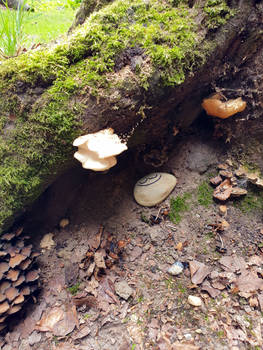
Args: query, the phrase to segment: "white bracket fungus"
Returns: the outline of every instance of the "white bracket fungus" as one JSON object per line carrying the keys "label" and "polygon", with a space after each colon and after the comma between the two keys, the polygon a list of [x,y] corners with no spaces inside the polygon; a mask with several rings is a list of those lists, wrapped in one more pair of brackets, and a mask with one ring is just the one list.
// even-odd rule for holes
{"label": "white bracket fungus", "polygon": [[114,130],[110,128],[99,131],[99,132],[82,136],[81,136],[74,140],[73,145],[78,147],[78,151],[73,156],[82,163],[83,168],[87,169],[91,169],[95,171],[105,171],[117,164],[117,160],[115,156],[119,154],[128,149],[126,144],[121,141],[118,135],[114,134]]}

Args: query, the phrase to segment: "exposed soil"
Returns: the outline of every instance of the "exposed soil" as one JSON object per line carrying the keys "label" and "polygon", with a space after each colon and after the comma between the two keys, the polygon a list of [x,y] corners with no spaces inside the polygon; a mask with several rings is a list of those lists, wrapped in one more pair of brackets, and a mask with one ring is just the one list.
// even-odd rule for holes
{"label": "exposed soil", "polygon": [[[41,240],[45,234],[52,232],[55,245],[48,249],[43,249],[43,255],[38,258],[41,274],[41,289],[35,304],[28,305],[26,311],[10,325],[10,331],[1,338],[2,350],[49,350],[85,350],[194,349],[262,349],[262,324],[263,292],[257,291],[241,293],[233,281],[242,275],[240,270],[224,270],[220,258],[230,255],[234,260],[242,257],[247,262],[253,258],[257,263],[245,266],[257,273],[258,278],[262,279],[263,257],[260,249],[263,238],[262,212],[255,210],[240,210],[240,198],[226,202],[227,213],[223,218],[219,211],[219,204],[212,201],[210,192],[205,195],[202,189],[217,172],[217,165],[231,158],[235,169],[235,160],[232,156],[230,145],[213,141],[203,136],[189,135],[177,142],[169,156],[168,162],[157,170],[174,173],[179,181],[173,192],[164,202],[154,208],[143,208],[134,201],[132,192],[135,181],[155,169],[136,161],[138,157],[134,155],[122,160],[117,168],[106,174],[91,176],[79,167],[64,177],[64,187],[57,182],[57,189],[51,189],[26,219],[25,227],[36,232],[40,224],[43,233],[34,236],[34,246],[39,250]],[[121,240],[125,246],[118,256],[114,256],[112,266],[97,276],[88,277],[88,273],[83,264],[87,252],[96,238],[101,226],[105,228],[99,243],[110,241],[113,254],[115,247]],[[212,284],[221,272],[229,275],[224,276],[225,285],[215,298],[203,290],[204,282],[193,284],[188,263],[195,260],[203,263],[212,270],[205,280]],[[173,224],[167,216],[160,214],[169,206],[171,197],[181,196],[187,193],[187,208],[181,214],[181,221]],[[47,331],[35,329],[37,322],[52,311],[61,313],[60,323]],[[116,283],[123,280],[133,289],[131,295],[126,301],[115,292]],[[166,271],[176,260],[184,264],[184,272],[174,277]],[[224,218],[230,227],[217,234],[211,225],[220,223]],[[189,294],[200,297],[202,301],[201,306],[191,306],[188,301]],[[159,224],[151,225],[146,222],[152,214],[163,219]],[[59,220],[63,217],[69,218],[69,225],[59,229]],[[76,307],[76,295],[81,305]]]}

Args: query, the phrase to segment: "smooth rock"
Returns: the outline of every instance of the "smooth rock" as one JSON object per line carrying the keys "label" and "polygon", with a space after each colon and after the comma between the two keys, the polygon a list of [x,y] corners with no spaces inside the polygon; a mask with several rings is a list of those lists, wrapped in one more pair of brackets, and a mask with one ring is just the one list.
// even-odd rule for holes
{"label": "smooth rock", "polygon": [[129,286],[127,282],[123,280],[124,281],[116,282],[115,284],[115,288],[116,294],[120,296],[122,298],[126,300],[133,294],[133,289]]}
{"label": "smooth rock", "polygon": [[134,197],[137,203],[143,206],[151,207],[160,203],[171,193],[175,186],[177,182],[176,177],[170,174],[166,173],[162,173],[156,172],[157,173],[152,173],[146,176],[141,179],[135,184],[134,191]]}
{"label": "smooth rock", "polygon": [[202,301],[200,297],[189,295],[188,299],[188,303],[193,306],[200,306],[202,305]]}
{"label": "smooth rock", "polygon": [[182,263],[178,261],[176,262],[168,269],[168,273],[172,275],[176,275],[175,276],[180,274],[183,271],[184,267]]}
{"label": "smooth rock", "polygon": [[205,172],[209,169],[209,167],[217,163],[217,158],[218,160],[217,154],[211,146],[204,144],[200,144],[195,142],[191,144],[191,148],[189,154],[188,154],[186,159],[186,163],[189,169],[189,170],[197,172],[201,174]]}

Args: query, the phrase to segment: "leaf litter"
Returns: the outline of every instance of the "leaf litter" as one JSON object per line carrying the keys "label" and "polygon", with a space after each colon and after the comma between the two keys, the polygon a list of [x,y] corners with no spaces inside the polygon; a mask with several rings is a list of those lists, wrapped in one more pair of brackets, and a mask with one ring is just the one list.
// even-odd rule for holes
{"label": "leaf litter", "polygon": [[[216,344],[243,349],[249,346],[262,346],[262,326],[260,322],[260,314],[263,310],[263,295],[262,278],[263,256],[255,244],[248,254],[243,254],[238,245],[240,241],[248,245],[239,235],[241,223],[257,234],[255,241],[259,238],[263,228],[259,219],[256,227],[241,217],[239,212],[233,214],[234,209],[224,200],[227,210],[219,211],[221,217],[216,214],[217,206],[213,205],[208,213],[198,206],[191,215],[191,219],[176,226],[170,224],[167,215],[163,215],[162,207],[156,212],[154,208],[148,211],[151,220],[150,225],[140,222],[140,207],[135,208],[133,218],[134,222],[120,222],[118,234],[110,223],[104,228],[101,224],[86,240],[82,230],[73,245],[68,237],[70,230],[61,228],[58,236],[54,233],[52,241],[47,243],[45,257],[39,258],[46,267],[44,299],[46,303],[46,311],[28,327],[32,333],[35,329],[42,335],[39,344],[46,344],[51,350],[111,349],[150,349],[157,350],[182,349],[187,350],[214,349]],[[184,267],[183,273],[177,276],[168,276],[167,269],[176,261],[181,261]],[[131,294],[125,294],[124,290],[118,293],[116,287],[122,280],[132,290]],[[190,305],[187,301],[190,294],[203,302],[199,306]],[[54,266],[58,269],[58,277],[54,273],[47,263],[47,257],[52,256]],[[67,288],[69,283],[77,290],[73,296]],[[15,344],[18,339],[9,335],[9,343]],[[76,275],[78,279],[70,278],[70,274]],[[221,184],[225,174],[221,172]],[[193,239],[194,235],[198,238],[196,243]],[[218,243],[221,250],[215,250]],[[227,186],[235,186],[226,181]],[[20,332],[19,336],[26,341]],[[56,255],[57,251],[64,254]],[[206,339],[210,339],[209,346]]]}

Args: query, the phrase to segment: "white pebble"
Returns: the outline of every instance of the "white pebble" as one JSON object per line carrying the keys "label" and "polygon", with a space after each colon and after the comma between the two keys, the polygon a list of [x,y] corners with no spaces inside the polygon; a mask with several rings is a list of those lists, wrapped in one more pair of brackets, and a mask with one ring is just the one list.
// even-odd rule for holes
{"label": "white pebble", "polygon": [[194,306],[200,306],[202,305],[202,301],[200,297],[189,295],[188,299],[188,303]]}

